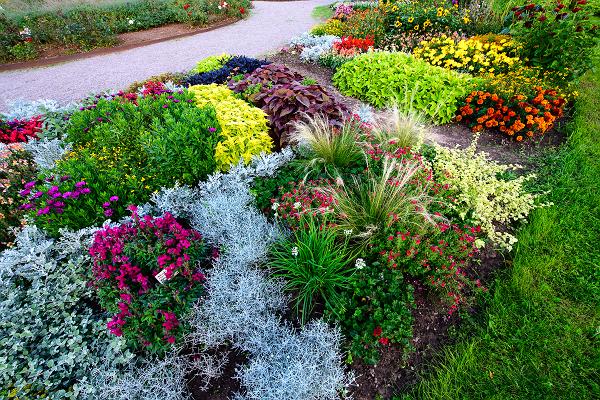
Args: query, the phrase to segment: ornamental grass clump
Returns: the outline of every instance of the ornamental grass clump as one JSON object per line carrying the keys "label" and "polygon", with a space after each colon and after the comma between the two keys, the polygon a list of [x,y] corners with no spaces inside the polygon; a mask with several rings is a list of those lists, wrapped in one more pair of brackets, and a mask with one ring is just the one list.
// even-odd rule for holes
{"label": "ornamental grass clump", "polygon": [[369,132],[372,140],[378,143],[381,149],[388,152],[392,152],[400,148],[418,151],[427,135],[427,130],[425,120],[422,116],[413,110],[411,105],[407,107],[400,106],[396,104],[389,109],[384,113],[377,116]]}
{"label": "ornamental grass clump", "polygon": [[320,222],[308,216],[299,222],[305,228],[296,230],[292,233],[291,237],[276,244],[271,251],[268,267],[272,270],[272,276],[285,279],[285,290],[290,291],[294,296],[294,302],[297,314],[302,324],[306,323],[311,316],[315,307],[321,306],[333,313],[339,306],[339,292],[347,287],[353,271],[349,258],[351,258],[347,243],[337,241],[337,236],[333,230],[324,227]]}
{"label": "ornamental grass clump", "polygon": [[476,139],[472,144],[464,150],[456,149],[450,149],[440,146],[436,147],[436,155],[433,162],[436,178],[441,182],[448,184],[454,200],[449,204],[463,221],[481,226],[482,231],[493,244],[499,247],[510,251],[517,240],[515,236],[507,231],[513,224],[526,222],[526,218],[530,212],[541,206],[538,202],[538,196],[527,192],[524,186],[526,182],[534,178],[534,175],[525,175],[512,179],[500,178],[510,171],[519,167],[502,165],[488,159],[487,153],[482,152],[476,153]]}
{"label": "ornamental grass clump", "polygon": [[183,320],[190,310],[192,305],[204,292],[203,283],[205,279],[201,263],[207,259],[207,250],[198,231],[184,228],[171,214],[167,213],[160,217],[138,216],[136,208],[132,206],[132,221],[115,226],[108,226],[97,232],[89,252],[93,260],[94,284],[101,306],[113,315],[107,326],[111,333],[125,338],[131,348],[147,350],[154,353],[163,353],[190,329]]}
{"label": "ornamental grass clump", "polygon": [[339,128],[332,126],[326,116],[317,115],[295,124],[295,139],[303,146],[301,163],[304,165],[305,179],[309,176],[324,173],[334,178],[351,169],[355,168],[364,169],[365,156],[357,142],[361,133],[360,127],[356,122],[350,121],[345,123]]}

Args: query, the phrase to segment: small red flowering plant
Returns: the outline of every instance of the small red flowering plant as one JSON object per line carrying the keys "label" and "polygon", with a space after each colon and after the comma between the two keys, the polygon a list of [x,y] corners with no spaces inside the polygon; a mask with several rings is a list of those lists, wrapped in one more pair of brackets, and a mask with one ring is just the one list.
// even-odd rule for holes
{"label": "small red flowering plant", "polygon": [[38,138],[37,134],[41,131],[43,121],[39,116],[38,117],[34,117],[28,120],[10,120],[4,121],[0,119],[0,143],[9,144],[23,142],[27,142],[31,140],[37,140]]}
{"label": "small red flowering plant", "polygon": [[114,315],[106,325],[110,332],[118,336],[123,336],[134,350],[142,348],[153,353],[164,353],[189,329],[182,319],[189,311],[193,303],[204,294],[205,277],[201,270],[201,264],[207,260],[207,248],[200,233],[192,229],[185,229],[169,212],[157,218],[149,215],[139,216],[135,207],[131,206],[132,220],[117,226],[108,226],[97,232],[89,252],[93,260],[93,285],[96,289],[101,306]]}
{"label": "small red flowering plant", "polygon": [[333,48],[336,53],[343,55],[347,53],[347,52],[360,53],[367,51],[374,46],[374,41],[373,36],[368,36],[365,38],[359,38],[350,36],[346,36],[341,38],[341,40],[333,43]]}

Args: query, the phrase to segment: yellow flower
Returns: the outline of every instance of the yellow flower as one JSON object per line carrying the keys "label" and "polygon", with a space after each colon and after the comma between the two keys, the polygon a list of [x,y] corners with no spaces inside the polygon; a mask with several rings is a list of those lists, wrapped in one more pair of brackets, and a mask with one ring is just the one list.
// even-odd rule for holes
{"label": "yellow flower", "polygon": [[411,23],[415,20],[414,19],[413,17],[409,17],[408,20],[409,23]]}
{"label": "yellow flower", "polygon": [[394,25],[397,27],[401,27],[402,25],[402,23],[398,20],[397,20]]}
{"label": "yellow flower", "polygon": [[416,31],[419,30],[419,25],[418,24],[414,26],[414,30]]}

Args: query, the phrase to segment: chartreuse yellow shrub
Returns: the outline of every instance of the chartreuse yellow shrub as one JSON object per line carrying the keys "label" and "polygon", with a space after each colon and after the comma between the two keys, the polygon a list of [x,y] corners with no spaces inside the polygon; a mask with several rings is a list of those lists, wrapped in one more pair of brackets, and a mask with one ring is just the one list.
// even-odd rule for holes
{"label": "chartreuse yellow shrub", "polygon": [[525,182],[536,177],[531,174],[510,179],[511,172],[518,169],[518,165],[502,165],[488,159],[487,153],[481,152],[476,154],[477,137],[467,149],[451,149],[436,145],[436,155],[433,161],[433,166],[438,180],[450,186],[450,190],[454,191],[454,200],[451,205],[457,212],[462,219],[471,224],[478,224],[491,242],[503,249],[510,250],[517,241],[516,237],[505,231],[499,231],[497,227],[509,228],[514,222],[525,222],[528,215],[531,211],[547,204],[540,204],[537,200],[538,196],[527,192],[524,187]]}
{"label": "chartreuse yellow shrub", "polygon": [[213,55],[205,58],[198,62],[196,66],[192,71],[196,73],[200,73],[209,72],[220,68],[232,58],[232,56],[224,53],[220,55]]}
{"label": "chartreuse yellow shrub", "polygon": [[196,103],[200,108],[210,103],[215,107],[218,121],[222,130],[222,138],[215,148],[215,161],[219,170],[227,170],[233,164],[237,164],[242,157],[246,163],[250,161],[252,157],[263,152],[267,153],[271,151],[273,144],[267,125],[267,115],[260,109],[252,106],[240,99],[236,98],[231,90],[220,84],[190,86],[189,91],[194,94]]}
{"label": "chartreuse yellow shrub", "polygon": [[490,40],[484,37],[456,40],[445,35],[421,42],[413,51],[414,56],[424,60],[433,65],[475,74],[504,72],[512,69],[521,64],[520,60],[516,55],[517,44],[508,37]]}
{"label": "chartreuse yellow shrub", "polygon": [[310,33],[316,36],[322,36],[327,35],[340,36],[338,37],[344,36],[345,30],[345,23],[337,19],[328,19],[325,23],[319,24],[312,28]]}

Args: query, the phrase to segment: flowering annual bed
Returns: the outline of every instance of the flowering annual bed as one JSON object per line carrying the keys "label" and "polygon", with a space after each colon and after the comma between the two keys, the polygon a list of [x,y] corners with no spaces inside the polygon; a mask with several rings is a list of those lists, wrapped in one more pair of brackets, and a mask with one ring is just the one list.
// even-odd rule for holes
{"label": "flowering annual bed", "polygon": [[[538,195],[527,192],[534,175],[513,172],[519,167],[494,163],[473,144],[465,150],[423,144],[431,123],[463,122],[474,131],[497,130],[518,141],[548,133],[565,113],[568,90],[523,55],[528,45],[511,38],[480,31],[469,24],[486,19],[458,4],[435,5],[400,2],[337,7],[332,20],[312,33],[334,32],[337,36],[304,35],[294,40],[290,49],[311,64],[339,55],[332,81],[342,93],[358,97],[381,109],[357,108],[326,85],[281,64],[241,56],[221,55],[202,60],[187,74],[165,74],[122,91],[102,93],[61,108],[52,102],[23,103],[3,117],[0,156],[0,247],[0,396],[5,398],[182,400],[210,397],[217,388],[230,390],[222,395],[237,399],[292,400],[366,398],[364,372],[370,364],[399,365],[417,347],[423,325],[435,320],[456,321],[470,311],[486,290],[487,258],[499,251],[508,257],[516,241],[514,229],[542,204]],[[387,36],[404,35],[412,54],[379,50]],[[434,35],[417,45],[407,30]],[[521,29],[518,15],[508,30]],[[441,35],[449,29],[459,31],[451,38]],[[503,85],[519,74],[525,78]]]}

